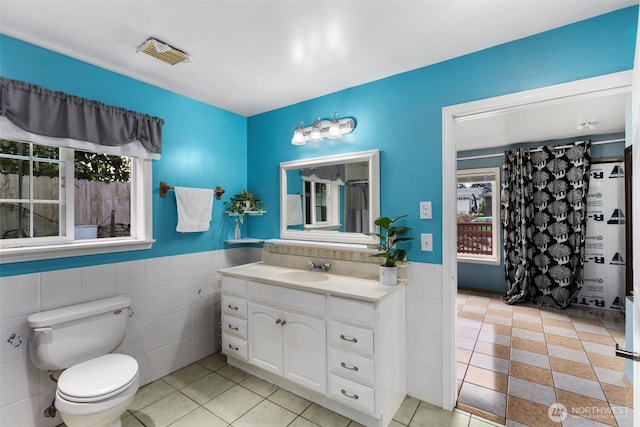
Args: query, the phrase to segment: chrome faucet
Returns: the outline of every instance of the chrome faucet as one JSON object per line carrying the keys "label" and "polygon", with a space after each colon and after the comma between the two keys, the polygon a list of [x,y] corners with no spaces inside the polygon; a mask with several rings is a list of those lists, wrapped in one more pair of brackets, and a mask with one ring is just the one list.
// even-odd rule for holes
{"label": "chrome faucet", "polygon": [[308,264],[310,268],[310,271],[317,272],[327,272],[331,266],[331,264],[327,262],[313,261],[308,261]]}

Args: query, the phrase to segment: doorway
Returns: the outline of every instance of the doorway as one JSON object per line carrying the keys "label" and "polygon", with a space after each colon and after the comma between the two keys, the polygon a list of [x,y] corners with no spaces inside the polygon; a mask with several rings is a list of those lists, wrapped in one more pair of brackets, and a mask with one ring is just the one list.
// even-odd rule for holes
{"label": "doorway", "polygon": [[630,92],[631,72],[623,72],[520,93],[514,94],[443,108],[443,279],[443,323],[444,327],[443,336],[443,406],[447,409],[453,409],[457,396],[456,369],[457,353],[457,319],[456,310],[458,294],[457,261],[457,247],[455,214],[456,174],[456,160],[458,148],[457,139],[457,126],[461,121],[501,114],[511,111],[537,107],[546,104],[561,102],[571,97],[596,98],[610,93],[623,91]]}

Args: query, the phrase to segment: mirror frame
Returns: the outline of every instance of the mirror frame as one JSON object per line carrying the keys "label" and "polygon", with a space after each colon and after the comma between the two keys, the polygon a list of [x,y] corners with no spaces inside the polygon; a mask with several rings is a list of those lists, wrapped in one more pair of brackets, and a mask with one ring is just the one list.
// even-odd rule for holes
{"label": "mirror frame", "polygon": [[301,230],[288,230],[286,226],[287,175],[287,171],[297,169],[330,165],[352,163],[367,162],[369,166],[368,176],[370,193],[369,202],[370,221],[369,230],[376,231],[375,220],[380,214],[380,175],[379,171],[380,163],[379,159],[380,155],[379,149],[366,151],[283,162],[280,163],[280,233],[281,239],[360,244],[374,244],[379,242],[376,236],[368,236],[362,233],[339,232],[322,230],[305,231]]}

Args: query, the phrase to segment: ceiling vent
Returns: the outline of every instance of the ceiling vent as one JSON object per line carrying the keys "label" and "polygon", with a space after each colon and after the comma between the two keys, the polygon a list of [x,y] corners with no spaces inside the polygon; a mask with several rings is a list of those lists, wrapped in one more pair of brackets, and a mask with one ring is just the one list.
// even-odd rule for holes
{"label": "ceiling vent", "polygon": [[169,64],[174,65],[182,62],[186,63],[190,62],[189,56],[184,52],[154,38],[150,38],[137,47],[137,52],[143,52],[159,60]]}

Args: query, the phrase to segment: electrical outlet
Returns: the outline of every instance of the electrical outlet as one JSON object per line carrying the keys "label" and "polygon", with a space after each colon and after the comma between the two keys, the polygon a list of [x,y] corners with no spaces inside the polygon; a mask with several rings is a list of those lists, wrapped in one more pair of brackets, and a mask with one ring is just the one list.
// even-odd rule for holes
{"label": "electrical outlet", "polygon": [[421,233],[421,250],[424,251],[433,251],[433,239],[432,234]]}
{"label": "electrical outlet", "polygon": [[420,219],[432,219],[432,206],[430,201],[426,201],[424,202],[420,202]]}

